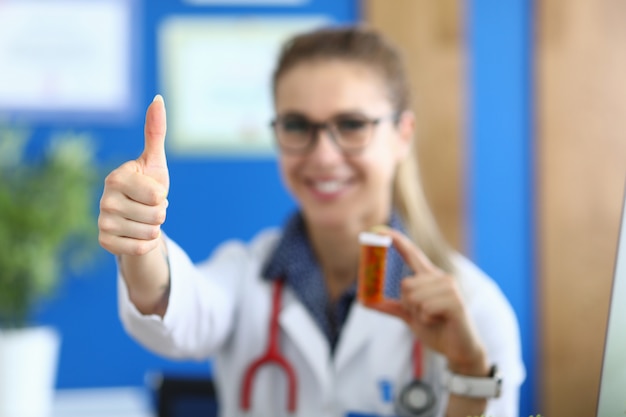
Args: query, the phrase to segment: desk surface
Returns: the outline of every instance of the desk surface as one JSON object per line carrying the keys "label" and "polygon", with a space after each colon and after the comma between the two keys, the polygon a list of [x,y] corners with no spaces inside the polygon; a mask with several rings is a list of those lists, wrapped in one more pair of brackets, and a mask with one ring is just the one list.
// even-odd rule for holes
{"label": "desk surface", "polygon": [[144,389],[137,387],[116,387],[110,388],[70,389],[58,390],[55,394],[52,417],[155,417],[156,413],[152,409],[148,392]]}

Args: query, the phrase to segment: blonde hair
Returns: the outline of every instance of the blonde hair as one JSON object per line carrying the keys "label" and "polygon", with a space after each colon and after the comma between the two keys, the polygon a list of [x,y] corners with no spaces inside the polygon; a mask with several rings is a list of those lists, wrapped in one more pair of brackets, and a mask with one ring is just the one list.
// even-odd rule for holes
{"label": "blonde hair", "polygon": [[[410,109],[410,88],[401,56],[397,49],[377,31],[360,26],[353,27],[320,29],[293,37],[283,46],[272,78],[274,93],[280,77],[299,63],[320,60],[337,59],[364,64],[382,77],[387,88],[390,101],[397,116]],[[394,208],[402,219],[408,235],[436,266],[448,272],[454,272],[450,256],[451,251],[441,234],[426,200],[420,180],[417,159],[414,155],[408,157],[398,166],[393,185],[393,200]]]}

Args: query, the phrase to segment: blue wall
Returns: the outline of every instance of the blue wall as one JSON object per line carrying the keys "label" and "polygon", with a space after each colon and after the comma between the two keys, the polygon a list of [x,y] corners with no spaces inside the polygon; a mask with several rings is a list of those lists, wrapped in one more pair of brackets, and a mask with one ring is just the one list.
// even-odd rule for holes
{"label": "blue wall", "polygon": [[[467,245],[471,258],[499,282],[518,314],[523,338],[524,358],[530,374],[522,394],[522,417],[538,413],[534,384],[535,344],[533,273],[531,108],[531,9],[528,1],[518,0],[503,2],[472,0],[467,7],[469,74],[469,117],[467,189],[467,223],[469,230]],[[227,238],[248,239],[262,227],[280,224],[294,205],[281,186],[274,160],[268,159],[181,158],[170,154],[171,188],[166,232],[187,249],[193,260],[203,259],[219,242]],[[117,316],[115,266],[111,255],[101,250],[97,264],[81,278],[67,280],[54,300],[40,307],[34,320],[56,326],[62,331],[63,343],[58,382],[60,388],[97,386],[142,385],[146,369],[191,373],[207,373],[207,365],[203,363],[165,361],[145,351],[124,333]],[[158,24],[171,15],[324,15],[337,22],[353,22],[359,18],[359,0],[312,0],[302,6],[286,7],[189,7],[178,0],[138,1],[137,85],[135,105],[128,118],[112,124],[79,122],[68,124],[53,122],[36,125],[35,148],[40,148],[51,131],[72,129],[91,133],[97,141],[100,159],[111,168],[138,156],[143,146],[143,117],[146,105],[159,90],[156,41]]]}
{"label": "blue wall", "polygon": [[533,201],[534,195],[533,183],[534,171],[532,130],[533,118],[531,105],[533,98],[532,62],[532,3],[528,0],[514,0],[501,2],[474,0],[469,3],[467,20],[469,52],[468,56],[469,120],[467,188],[467,224],[469,229],[467,247],[471,258],[499,283],[517,313],[523,342],[523,355],[528,375],[522,390],[520,417],[539,414],[534,370],[536,362],[536,331],[535,312],[537,308],[534,283],[535,278]]}
{"label": "blue wall", "polygon": [[[274,160],[270,157],[253,159],[185,158],[170,154],[168,158],[171,180],[170,205],[164,230],[183,246],[194,260],[204,259],[218,243],[228,238],[248,239],[265,226],[280,225],[293,207],[293,202],[283,189]],[[58,382],[58,388],[101,386],[142,385],[146,369],[191,373],[207,373],[207,363],[166,361],[145,351],[124,333],[117,315],[115,268],[113,256],[101,249],[97,265],[78,279],[68,280],[53,301],[41,306],[35,317],[36,322],[58,326],[63,336]],[[64,123],[56,121],[35,125],[34,152],[40,151],[50,132],[69,129],[90,132],[97,141],[100,159],[111,168],[138,156],[143,148],[143,121],[145,109],[156,93],[160,91],[157,63],[157,29],[164,19],[173,15],[235,16],[239,15],[324,16],[337,23],[355,22],[359,15],[358,0],[312,0],[300,6],[248,7],[191,7],[178,0],[138,1],[137,6],[138,43],[137,48],[138,78],[136,106],[128,119],[111,124],[88,122]]]}

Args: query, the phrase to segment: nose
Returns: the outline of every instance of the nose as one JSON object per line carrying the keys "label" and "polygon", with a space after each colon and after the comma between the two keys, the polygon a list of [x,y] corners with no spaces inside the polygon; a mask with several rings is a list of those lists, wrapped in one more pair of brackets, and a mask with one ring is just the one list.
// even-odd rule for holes
{"label": "nose", "polygon": [[333,138],[331,133],[327,127],[319,127],[314,133],[315,136],[313,146],[308,155],[310,159],[323,164],[330,164],[340,160],[343,158],[343,153]]}

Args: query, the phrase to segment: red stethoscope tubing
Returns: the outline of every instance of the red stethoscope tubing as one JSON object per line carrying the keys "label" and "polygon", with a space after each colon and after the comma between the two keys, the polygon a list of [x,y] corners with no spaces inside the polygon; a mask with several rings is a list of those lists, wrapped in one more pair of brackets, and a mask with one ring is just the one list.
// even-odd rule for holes
{"label": "red stethoscope tubing", "polygon": [[[281,307],[282,296],[282,292],[284,285],[284,280],[280,279],[274,282],[272,300],[272,306],[270,320],[268,345],[266,351],[258,358],[249,365],[244,375],[240,405],[244,411],[248,411],[251,406],[252,391],[254,378],[260,368],[266,365],[275,365],[283,369],[287,377],[288,388],[287,409],[290,413],[295,413],[296,407],[297,379],[293,367],[280,351],[279,340],[279,315]],[[421,379],[422,375],[422,347],[420,342],[416,340],[413,346],[413,366],[414,378]]]}
{"label": "red stethoscope tubing", "polygon": [[297,380],[295,372],[292,366],[280,351],[279,340],[279,321],[278,319],[281,307],[282,291],[284,284],[284,280],[280,279],[275,281],[273,290],[272,307],[270,320],[268,345],[266,350],[260,357],[250,364],[245,373],[243,382],[241,400],[241,407],[244,411],[248,411],[251,406],[252,390],[254,377],[259,369],[266,365],[275,365],[283,369],[287,377],[288,389],[287,409],[290,413],[294,413],[296,409]]}
{"label": "red stethoscope tubing", "polygon": [[422,350],[422,345],[419,340],[415,340],[413,346],[412,359],[413,357],[413,368],[414,366],[413,375],[414,379],[421,380],[423,375]]}

